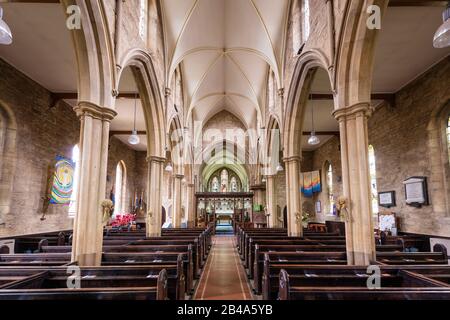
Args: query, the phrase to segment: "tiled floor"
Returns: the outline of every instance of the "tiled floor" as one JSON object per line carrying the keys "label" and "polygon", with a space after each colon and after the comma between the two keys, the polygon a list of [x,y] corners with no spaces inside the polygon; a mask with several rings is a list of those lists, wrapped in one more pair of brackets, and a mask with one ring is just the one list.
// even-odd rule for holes
{"label": "tiled floor", "polygon": [[194,297],[195,300],[249,300],[253,299],[244,269],[242,265],[236,249],[234,236],[215,236],[213,239],[213,245]]}

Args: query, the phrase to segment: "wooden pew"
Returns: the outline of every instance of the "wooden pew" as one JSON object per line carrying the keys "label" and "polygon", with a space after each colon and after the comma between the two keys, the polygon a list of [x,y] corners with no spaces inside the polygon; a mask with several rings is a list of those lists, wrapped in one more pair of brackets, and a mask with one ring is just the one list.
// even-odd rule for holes
{"label": "wooden pew", "polygon": [[256,236],[248,239],[248,244],[247,242],[244,249],[244,253],[242,257],[244,266],[245,268],[249,268],[253,266],[254,256],[254,248],[257,243],[262,244],[284,244],[323,245],[345,245],[345,238],[344,240],[339,237],[335,239],[328,237],[324,239],[319,238],[317,239],[312,238],[294,237],[265,237]]}
{"label": "wooden pew", "polygon": [[446,252],[377,252],[377,261],[383,264],[396,265],[404,265],[421,264],[419,265],[439,264],[448,265],[448,257]]}
{"label": "wooden pew", "polygon": [[0,290],[5,287],[12,283],[29,277],[43,271],[42,269],[36,269],[16,267],[10,268],[12,267],[0,267]]}
{"label": "wooden pew", "polygon": [[119,283],[117,277],[104,277],[104,279],[92,279],[86,278],[82,280],[83,286],[79,289],[68,289],[66,281],[48,271],[41,272],[28,278],[11,283],[0,291],[0,300],[105,300],[168,300],[168,277],[167,270],[163,269],[159,273],[157,277],[131,277],[121,282],[132,286],[122,287],[114,287]]}
{"label": "wooden pew", "polygon": [[[297,271],[281,269],[278,278],[278,285],[279,289],[278,298],[281,300],[405,300],[450,299],[450,286],[444,286],[439,282],[422,276],[398,269],[388,269],[382,268],[381,281],[381,288],[368,288],[367,281],[369,275],[365,274],[364,267],[346,267],[346,269],[335,270],[325,269],[326,271],[318,274],[316,269],[314,267]],[[268,294],[270,298],[275,298],[271,290]]]}
{"label": "wooden pew", "polygon": [[24,236],[14,237],[15,241],[15,253],[32,253],[38,250],[38,247],[41,241],[45,239],[49,244],[56,245],[64,245],[67,243],[69,232],[67,231],[62,231],[60,232],[50,233],[31,235]]}
{"label": "wooden pew", "polygon": [[264,279],[273,267],[280,265],[293,265],[297,266],[304,265],[325,265],[329,266],[334,265],[346,265],[347,263],[346,252],[304,252],[300,253],[294,252],[273,252],[269,253],[264,253],[263,270],[262,274],[259,269],[261,262],[256,263],[258,269],[255,270],[253,285],[256,294],[261,294],[261,291],[264,285]]}
{"label": "wooden pew", "polygon": [[155,265],[176,264],[182,261],[183,267],[183,272],[186,278],[186,288],[187,292],[191,292],[193,289],[193,264],[191,251],[186,252],[162,252],[158,253],[140,252],[106,252],[102,254],[102,266],[111,266],[124,265],[128,266],[133,265]]}
{"label": "wooden pew", "polygon": [[0,255],[0,266],[51,266],[66,265],[70,263],[71,259],[71,253],[36,253],[34,254],[22,254],[4,255]]}
{"label": "wooden pew", "polygon": [[172,239],[160,238],[147,238],[144,240],[134,241],[127,244],[127,245],[132,246],[154,246],[177,245],[192,245],[192,251],[194,266],[194,275],[196,278],[199,277],[200,271],[204,264],[205,260],[203,252],[203,247],[197,238],[192,238],[180,239],[176,238]]}
{"label": "wooden pew", "polygon": [[[253,287],[257,295],[261,293],[262,277],[262,273],[264,265],[265,253],[289,252],[300,253],[311,251],[318,252],[346,252],[346,247],[343,245],[269,245],[262,245],[256,244],[255,249],[254,260],[253,265],[253,272],[249,273],[249,278],[253,280]],[[383,246],[379,245],[376,250],[381,250],[382,252],[390,250],[395,251],[401,251],[402,247],[398,245],[396,246],[392,245]],[[336,264],[335,262],[330,264]],[[249,271],[252,271],[250,268]]]}

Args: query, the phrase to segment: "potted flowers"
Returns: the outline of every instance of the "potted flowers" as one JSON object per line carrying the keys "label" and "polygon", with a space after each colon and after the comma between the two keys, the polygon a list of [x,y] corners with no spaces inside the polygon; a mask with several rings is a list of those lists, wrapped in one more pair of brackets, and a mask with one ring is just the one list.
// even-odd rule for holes
{"label": "potted flowers", "polygon": [[136,214],[126,213],[124,214],[120,214],[116,215],[111,223],[111,226],[114,228],[118,228],[120,229],[126,227],[131,227],[131,226],[136,219]]}

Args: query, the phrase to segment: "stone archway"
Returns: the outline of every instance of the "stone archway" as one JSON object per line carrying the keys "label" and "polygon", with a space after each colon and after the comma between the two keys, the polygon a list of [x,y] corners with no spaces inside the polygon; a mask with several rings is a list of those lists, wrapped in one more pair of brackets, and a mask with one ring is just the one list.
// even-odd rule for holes
{"label": "stone archway", "polygon": [[[329,71],[329,63],[325,56],[315,52],[305,52],[298,60],[294,70],[293,79],[289,88],[286,103],[286,111],[284,120],[283,147],[286,176],[286,184],[288,232],[289,236],[301,236],[303,232],[303,228],[301,223],[302,207],[302,197],[300,191],[300,164],[302,156],[302,147],[301,143],[303,134],[303,125],[305,112],[309,94],[317,68],[322,68]],[[328,72],[332,88],[333,88],[332,75]]]}
{"label": "stone archway", "polygon": [[[431,204],[435,213],[443,219],[445,218],[449,218],[450,206],[450,152],[446,134],[447,127],[450,114],[450,101],[439,107],[431,114],[429,123],[427,128],[428,134],[428,148],[429,152],[431,173],[430,182],[432,185],[433,191],[431,194]],[[448,234],[448,230],[445,223],[441,224],[442,229],[441,234]]]}
{"label": "stone archway", "polygon": [[160,226],[162,222],[161,210],[162,202],[163,167],[165,162],[165,119],[163,103],[152,59],[148,53],[139,49],[133,49],[125,55],[121,64],[123,66],[118,75],[119,81],[124,68],[131,67],[140,96],[146,125],[148,176],[147,201],[148,205],[148,210],[146,214],[147,236],[159,236],[161,233]]}
{"label": "stone archway", "polygon": [[11,109],[0,101],[0,230],[3,225],[6,224],[7,216],[10,212],[10,207],[11,203],[13,182],[16,166],[15,164],[16,160],[16,137],[17,127],[15,117]]}

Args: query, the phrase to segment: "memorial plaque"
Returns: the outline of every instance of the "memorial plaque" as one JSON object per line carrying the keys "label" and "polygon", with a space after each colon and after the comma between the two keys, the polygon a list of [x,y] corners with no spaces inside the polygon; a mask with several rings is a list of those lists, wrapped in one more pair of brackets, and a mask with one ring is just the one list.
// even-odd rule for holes
{"label": "memorial plaque", "polygon": [[427,205],[428,203],[427,185],[426,181],[426,177],[411,177],[403,182],[405,186],[405,191],[406,203],[409,205],[416,206]]}

